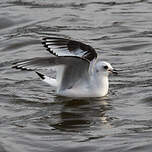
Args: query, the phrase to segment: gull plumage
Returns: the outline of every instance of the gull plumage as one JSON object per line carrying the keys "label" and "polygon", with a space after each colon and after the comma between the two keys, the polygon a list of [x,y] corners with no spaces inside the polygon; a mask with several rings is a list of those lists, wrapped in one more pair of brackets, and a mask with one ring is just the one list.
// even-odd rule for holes
{"label": "gull plumage", "polygon": [[[28,70],[35,71],[42,80],[43,81],[52,86],[56,87],[56,95],[70,97],[100,97],[104,96],[108,93],[109,85],[108,75],[111,73],[117,74],[116,70],[112,68],[111,64],[107,62],[103,61],[97,61],[97,54],[94,48],[81,42],[63,38],[53,37],[47,37],[42,40],[43,46],[53,55],[49,57],[38,57],[30,59],[25,60],[14,64],[13,67],[17,69]],[[52,78],[45,75],[37,71],[40,69],[50,69],[51,67],[55,67],[57,73],[56,78]]]}

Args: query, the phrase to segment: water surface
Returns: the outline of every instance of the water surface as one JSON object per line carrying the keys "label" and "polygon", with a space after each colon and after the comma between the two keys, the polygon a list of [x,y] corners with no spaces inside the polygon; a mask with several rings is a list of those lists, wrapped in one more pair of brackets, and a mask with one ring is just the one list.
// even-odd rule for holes
{"label": "water surface", "polygon": [[[47,0],[43,1],[37,0],[1,0],[0,5],[0,103],[0,151],[7,152],[56,152],[54,151],[66,152],[77,151],[90,152],[94,151],[115,152],[121,151],[126,152],[150,152],[152,148],[152,92],[152,79],[151,75],[152,71],[152,10],[152,2],[149,0],[96,0],[76,1],[72,0],[52,1]],[[84,42],[93,46],[97,51],[101,59],[108,61],[116,68],[122,71],[117,77],[110,77],[110,88],[108,96],[101,98],[92,98],[84,100],[74,100],[63,98],[58,98],[53,95],[54,89],[40,81],[37,75],[33,72],[20,71],[11,68],[11,63],[21,60],[38,56],[47,56],[51,55],[41,46],[41,39],[46,36],[52,36],[52,35],[72,38]]]}

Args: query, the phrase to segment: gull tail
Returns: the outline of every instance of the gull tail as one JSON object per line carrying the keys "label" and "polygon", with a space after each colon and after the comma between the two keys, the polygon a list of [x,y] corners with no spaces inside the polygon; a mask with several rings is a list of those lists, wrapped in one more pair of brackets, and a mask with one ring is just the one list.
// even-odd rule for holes
{"label": "gull tail", "polygon": [[57,81],[56,80],[56,79],[51,78],[41,73],[36,71],[36,73],[42,80],[43,81],[48,84],[52,86],[57,87],[58,85]]}

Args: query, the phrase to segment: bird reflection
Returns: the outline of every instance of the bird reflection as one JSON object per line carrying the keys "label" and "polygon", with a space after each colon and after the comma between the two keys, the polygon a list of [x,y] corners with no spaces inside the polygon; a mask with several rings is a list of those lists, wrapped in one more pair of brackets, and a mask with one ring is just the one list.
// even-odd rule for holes
{"label": "bird reflection", "polygon": [[87,129],[91,127],[98,127],[102,125],[104,125],[108,123],[110,119],[106,113],[108,109],[109,111],[111,108],[110,104],[108,104],[107,100],[109,99],[103,98],[89,98],[84,100],[80,99],[74,99],[62,98],[58,97],[57,99],[56,97],[56,103],[58,100],[58,102],[60,101],[62,105],[62,107],[58,118],[59,118],[57,122],[52,126],[55,128],[60,130],[69,131],[77,131],[81,132],[82,130]]}

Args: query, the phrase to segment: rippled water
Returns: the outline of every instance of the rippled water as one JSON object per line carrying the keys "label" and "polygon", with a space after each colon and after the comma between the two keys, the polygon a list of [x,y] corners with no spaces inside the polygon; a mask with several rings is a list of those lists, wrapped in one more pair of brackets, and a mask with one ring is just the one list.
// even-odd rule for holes
{"label": "rippled water", "polygon": [[[152,146],[152,50],[152,0],[85,0],[87,1],[79,0],[58,0],[46,1],[34,0],[1,0],[0,3],[0,151],[7,152],[53,152],[57,151],[64,152],[78,152],[76,151],[90,152],[94,151],[115,152],[121,151],[126,152],[151,152]],[[117,76],[110,78],[110,90],[108,96],[101,98],[81,100],[72,100],[53,96],[54,89],[40,81],[36,74],[32,72],[28,72],[11,69],[11,64],[16,61],[37,56],[49,56],[49,53],[42,47],[40,42],[43,37],[53,35],[58,36],[71,37],[91,45],[97,50],[102,59],[109,61],[116,68],[123,71]]]}

